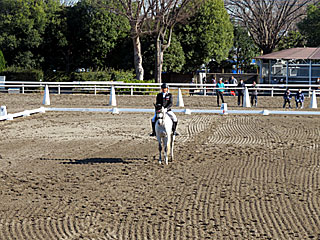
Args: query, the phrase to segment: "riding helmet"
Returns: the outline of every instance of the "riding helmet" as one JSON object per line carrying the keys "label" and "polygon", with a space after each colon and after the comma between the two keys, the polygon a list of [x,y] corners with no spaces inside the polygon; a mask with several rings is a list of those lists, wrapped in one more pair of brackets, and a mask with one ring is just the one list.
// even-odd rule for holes
{"label": "riding helmet", "polygon": [[168,88],[168,85],[165,83],[164,82],[161,86],[162,89],[167,88]]}

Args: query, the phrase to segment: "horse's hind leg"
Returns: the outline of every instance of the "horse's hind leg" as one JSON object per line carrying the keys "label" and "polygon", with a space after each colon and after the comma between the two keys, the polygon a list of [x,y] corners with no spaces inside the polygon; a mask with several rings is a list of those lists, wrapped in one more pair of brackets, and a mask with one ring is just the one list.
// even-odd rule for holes
{"label": "horse's hind leg", "polygon": [[164,148],[164,156],[166,165],[168,165],[168,148],[166,145]]}

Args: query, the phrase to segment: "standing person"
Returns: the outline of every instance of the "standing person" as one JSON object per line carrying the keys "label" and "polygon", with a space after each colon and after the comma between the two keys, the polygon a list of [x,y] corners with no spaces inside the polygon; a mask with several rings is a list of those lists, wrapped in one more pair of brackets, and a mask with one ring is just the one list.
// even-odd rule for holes
{"label": "standing person", "polygon": [[233,77],[235,76],[231,76],[230,83],[233,84],[238,84],[238,82],[236,78]]}
{"label": "standing person", "polygon": [[[257,107],[257,101],[258,89],[253,89],[251,93],[251,105]],[[252,88],[256,88],[256,83],[257,82],[253,81]],[[255,101],[255,105],[254,103]]]}
{"label": "standing person", "polygon": [[219,98],[221,98],[223,104],[224,102],[223,96],[225,89],[224,90],[225,86],[222,80],[222,78],[220,78],[218,83],[217,83],[216,87],[220,89],[217,89],[217,103],[218,107],[220,106],[219,103]]}
{"label": "standing person", "polygon": [[241,89],[237,89],[238,93],[238,106],[240,106],[241,101],[243,106],[243,101],[244,93],[245,85],[243,80],[241,78],[240,81],[237,86],[238,88],[242,88]]}
{"label": "standing person", "polygon": [[212,80],[212,84],[216,84],[217,83],[215,77],[213,75]]}
{"label": "standing person", "polygon": [[283,108],[287,107],[286,106],[286,103],[288,103],[290,110],[291,108],[291,106],[290,101],[292,97],[291,94],[291,90],[290,92],[289,87],[285,92],[283,96],[284,100]]}
{"label": "standing person", "polygon": [[[213,75],[211,83],[214,85],[218,84],[217,83],[217,82],[214,76]],[[212,90],[212,95],[214,95],[214,91],[215,92],[213,88]]]}
{"label": "standing person", "polygon": [[229,81],[230,80],[226,79],[224,81],[225,88],[226,88],[224,93],[227,95],[229,91],[227,88],[229,87],[226,85],[229,85]]}
{"label": "standing person", "polygon": [[304,94],[303,94],[301,89],[299,89],[295,96],[296,106],[297,109],[299,105],[300,102],[300,106],[301,110],[303,108],[304,98]]}
{"label": "standing person", "polygon": [[[172,94],[168,92],[168,85],[165,83],[164,82],[161,86],[161,90],[162,92],[157,94],[156,101],[156,105],[160,105],[167,109],[167,113],[173,122],[172,131],[175,136],[179,135],[176,131],[178,121],[176,116],[171,109],[172,105],[173,105]],[[152,136],[156,136],[155,130],[156,116],[156,111],[153,118],[152,118],[151,124],[152,122],[152,133],[149,135]]]}
{"label": "standing person", "polygon": [[[316,81],[316,85],[319,85],[320,85],[320,77],[318,77]],[[316,91],[318,89],[319,91],[320,87],[320,86],[318,86],[317,88],[316,86]]]}
{"label": "standing person", "polygon": [[[231,76],[230,81],[229,79],[230,84],[236,84],[237,86],[238,82],[236,78],[233,77],[235,76]],[[236,95],[234,90],[230,90],[231,95],[235,96]]]}
{"label": "standing person", "polygon": [[[192,89],[193,87],[194,86],[190,86],[189,93],[190,96],[193,96],[194,94],[194,89]],[[193,77],[190,83],[190,84],[194,84],[194,79]]]}

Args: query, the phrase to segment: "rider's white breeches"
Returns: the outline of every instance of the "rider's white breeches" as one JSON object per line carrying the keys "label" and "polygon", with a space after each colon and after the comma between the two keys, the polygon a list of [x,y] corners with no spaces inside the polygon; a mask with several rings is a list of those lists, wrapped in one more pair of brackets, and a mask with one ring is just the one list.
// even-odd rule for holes
{"label": "rider's white breeches", "polygon": [[[177,122],[178,121],[176,116],[173,111],[168,111],[167,113],[173,122]],[[155,113],[152,119],[152,122],[155,122],[156,120],[156,113]]]}

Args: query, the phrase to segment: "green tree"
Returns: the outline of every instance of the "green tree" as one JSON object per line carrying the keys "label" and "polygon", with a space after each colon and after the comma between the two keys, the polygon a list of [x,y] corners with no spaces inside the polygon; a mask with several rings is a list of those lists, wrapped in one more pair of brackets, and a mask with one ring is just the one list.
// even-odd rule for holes
{"label": "green tree", "polygon": [[110,52],[116,45],[119,39],[127,37],[130,28],[129,23],[124,17],[115,14],[105,9],[97,4],[98,0],[82,0],[72,7],[68,16],[68,28],[70,29],[69,36],[69,41],[72,45],[73,60],[76,67],[81,67],[97,69],[105,67],[105,62],[108,61],[107,57]]}
{"label": "green tree", "polygon": [[186,61],[183,49],[180,42],[178,41],[177,37],[173,34],[172,36],[171,43],[169,47],[164,54],[163,71],[168,72],[174,72],[176,73],[181,72]]}
{"label": "green tree", "polygon": [[208,0],[201,6],[194,16],[189,19],[189,23],[185,25],[180,24],[177,31],[178,37],[185,53],[186,61],[184,68],[185,73],[195,71],[203,64],[209,63],[211,59],[220,62],[228,57],[229,50],[231,49],[233,42],[233,27],[228,14],[224,6],[223,0]]}
{"label": "green tree", "polygon": [[44,34],[44,39],[41,48],[41,53],[44,57],[44,61],[42,65],[43,69],[48,70],[64,70],[68,72],[70,68],[72,52],[71,47],[68,40],[68,30],[67,21],[69,8],[62,5],[52,6],[52,10],[50,15],[48,15],[48,22]]}
{"label": "green tree", "polygon": [[38,49],[43,40],[42,36],[44,32],[46,24],[46,5],[45,1],[37,0],[2,0],[0,3],[0,47],[6,56],[8,65],[13,65],[25,68],[33,68],[38,67],[43,59],[38,53]]}
{"label": "green tree", "polygon": [[307,17],[303,19],[299,24],[298,22],[298,27],[301,31],[302,35],[306,37],[307,45],[307,46],[312,47],[319,47],[320,45],[320,3],[317,3],[319,4],[309,6],[307,12]]}
{"label": "green tree", "polygon": [[6,66],[6,62],[3,54],[1,50],[0,51],[0,72],[5,69]]}
{"label": "green tree", "polygon": [[[181,72],[183,67],[185,63],[185,58],[184,53],[182,47],[175,34],[173,34],[170,45],[164,53],[163,70],[165,72]],[[145,72],[145,79],[153,79],[154,77],[155,66],[154,61],[156,49],[154,38],[154,36],[146,36],[142,38],[142,49],[144,49],[143,54],[143,64]]]}
{"label": "green tree", "polygon": [[306,40],[305,38],[300,32],[296,31],[290,31],[288,34],[281,39],[277,47],[277,49],[278,51],[286,49],[294,48],[299,47],[304,47],[306,44]]}
{"label": "green tree", "polygon": [[234,26],[234,41],[232,50],[230,51],[231,59],[236,63],[236,67],[237,73],[239,69],[246,71],[248,71],[251,67],[250,63],[254,57],[258,55],[259,51],[252,39],[248,34],[248,31],[244,28],[238,25]]}

